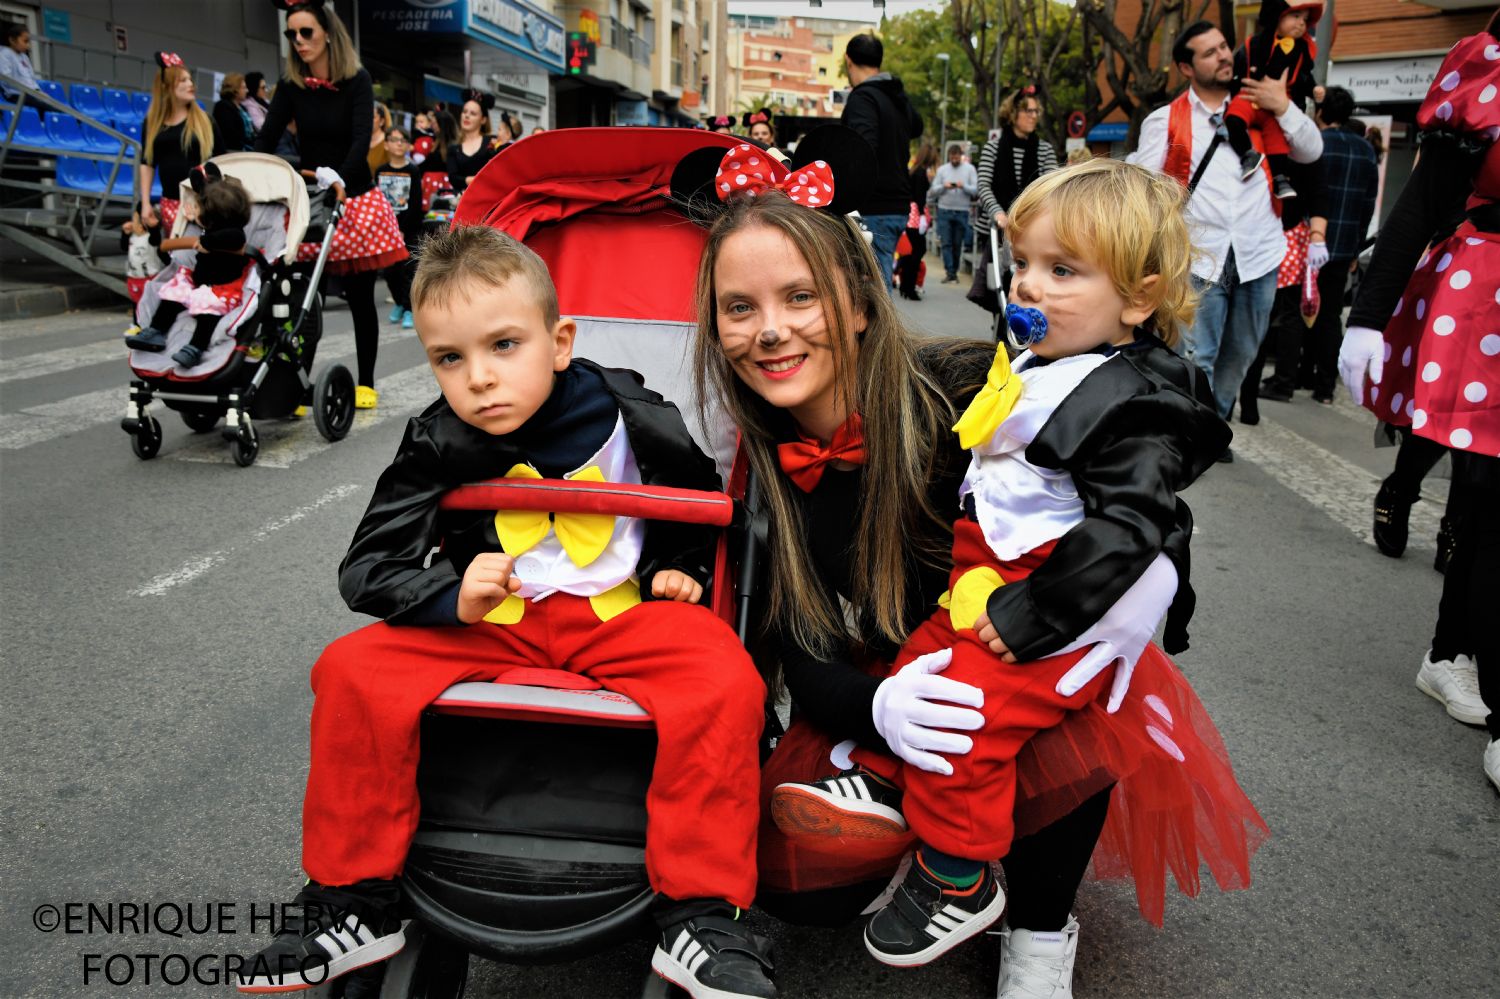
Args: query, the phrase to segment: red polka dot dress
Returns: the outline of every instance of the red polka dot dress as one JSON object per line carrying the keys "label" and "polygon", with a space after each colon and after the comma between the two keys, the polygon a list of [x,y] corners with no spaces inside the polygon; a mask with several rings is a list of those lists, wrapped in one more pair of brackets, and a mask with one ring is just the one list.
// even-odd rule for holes
{"label": "red polka dot dress", "polygon": [[[1372,386],[1365,405],[1384,421],[1412,427],[1415,432],[1445,446],[1491,456],[1500,455],[1500,233],[1483,231],[1467,219],[1451,236],[1430,248],[1420,261],[1385,329],[1384,371],[1380,385]],[[1461,40],[1448,54],[1417,116],[1420,129],[1452,132],[1488,148],[1474,179],[1474,194],[1468,204],[1469,212],[1500,200],[1500,47],[1491,35],[1484,33]]]}
{"label": "red polka dot dress", "polygon": [[[395,214],[389,202],[379,188],[372,188],[362,194],[346,201],[345,212],[334,233],[326,270],[332,274],[340,275],[387,268],[408,258],[409,254]],[[307,242],[299,246],[298,261],[311,261],[317,257],[322,244]]]}

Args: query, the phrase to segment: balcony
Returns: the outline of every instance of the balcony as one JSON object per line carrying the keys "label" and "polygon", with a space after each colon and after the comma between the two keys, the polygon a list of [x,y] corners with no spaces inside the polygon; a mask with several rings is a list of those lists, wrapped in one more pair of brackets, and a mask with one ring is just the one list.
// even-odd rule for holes
{"label": "balcony", "polygon": [[609,45],[638,65],[649,68],[651,62],[652,48],[650,41],[615,18],[609,17]]}

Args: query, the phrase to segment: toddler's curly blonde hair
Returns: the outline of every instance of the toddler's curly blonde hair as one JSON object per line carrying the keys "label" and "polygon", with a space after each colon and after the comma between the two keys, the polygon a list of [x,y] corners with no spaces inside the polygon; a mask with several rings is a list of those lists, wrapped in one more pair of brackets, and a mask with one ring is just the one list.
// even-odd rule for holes
{"label": "toddler's curly blonde hair", "polygon": [[1105,268],[1119,294],[1128,301],[1140,296],[1149,276],[1159,276],[1148,297],[1154,307],[1146,326],[1170,346],[1177,344],[1193,319],[1198,297],[1191,280],[1191,265],[1195,252],[1183,213],[1185,202],[1183,185],[1165,175],[1112,159],[1096,159],[1046,174],[1027,186],[1010,210],[1010,237],[1013,241],[1043,212],[1050,213],[1058,242],[1066,252]]}

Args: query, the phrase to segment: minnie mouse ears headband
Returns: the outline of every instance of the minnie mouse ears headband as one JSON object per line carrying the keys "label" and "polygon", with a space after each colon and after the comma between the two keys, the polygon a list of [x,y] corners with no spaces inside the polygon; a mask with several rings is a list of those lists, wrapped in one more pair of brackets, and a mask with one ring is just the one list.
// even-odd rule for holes
{"label": "minnie mouse ears headband", "polygon": [[189,182],[195,194],[201,197],[205,193],[208,183],[222,179],[222,173],[219,167],[210,161],[192,169],[189,174]]}
{"label": "minnie mouse ears headband", "polygon": [[785,166],[758,145],[743,142],[725,151],[721,145],[706,146],[686,155],[675,168],[671,181],[672,197],[701,215],[713,216],[735,196],[753,197],[766,190],[780,190],[797,204],[847,215],[868,199],[876,169],[875,156],[863,138],[844,126],[831,125],[816,128],[801,139],[793,157]]}
{"label": "minnie mouse ears headband", "polygon": [[487,113],[493,108],[496,99],[493,94],[483,92],[472,88],[465,91],[463,95],[463,104],[472,101],[479,104],[484,112]]}
{"label": "minnie mouse ears headband", "polygon": [[289,13],[298,9],[313,8],[322,8],[326,0],[272,0],[273,4],[277,9],[285,11]]}
{"label": "minnie mouse ears headband", "polygon": [[171,67],[183,65],[183,61],[180,56],[175,53],[159,51],[155,53],[155,60],[158,66],[163,70]]}
{"label": "minnie mouse ears headband", "polygon": [[735,124],[735,120],[732,116],[718,115],[709,119],[708,128],[732,128]]}
{"label": "minnie mouse ears headband", "polygon": [[771,117],[769,112],[765,110],[760,110],[752,112],[746,113],[742,120],[743,126],[747,129],[751,126],[757,123],[762,123],[771,124]]}

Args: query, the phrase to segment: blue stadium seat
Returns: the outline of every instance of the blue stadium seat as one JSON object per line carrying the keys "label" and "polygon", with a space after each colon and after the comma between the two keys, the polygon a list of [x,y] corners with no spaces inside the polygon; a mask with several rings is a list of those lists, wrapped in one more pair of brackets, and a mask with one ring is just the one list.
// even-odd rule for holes
{"label": "blue stadium seat", "polygon": [[62,85],[54,81],[48,80],[38,80],[38,85],[41,91],[54,99],[63,103],[67,103],[67,97]]}
{"label": "blue stadium seat", "polygon": [[119,89],[106,87],[103,92],[105,108],[109,115],[116,123],[133,122],[141,120],[133,105],[131,96],[128,92]]}
{"label": "blue stadium seat", "polygon": [[94,126],[85,124],[82,129],[84,138],[90,151],[113,154],[119,151],[121,142]]}
{"label": "blue stadium seat", "polygon": [[72,107],[89,117],[102,119],[108,116],[103,104],[102,97],[97,87],[79,83],[75,83],[70,86],[70,96]]}
{"label": "blue stadium seat", "polygon": [[139,142],[143,139],[143,124],[138,121],[122,121],[116,118],[115,127],[120,131]]}
{"label": "blue stadium seat", "polygon": [[90,149],[89,143],[85,138],[76,119],[62,113],[48,113],[43,117],[50,143],[60,149],[85,151]]}
{"label": "blue stadium seat", "polygon": [[144,122],[150,107],[150,94],[141,92],[136,92],[131,95],[132,108],[136,111],[139,120]]}
{"label": "blue stadium seat", "polygon": [[103,191],[104,185],[100,178],[94,161],[69,157],[59,157],[57,161],[56,180],[60,187],[97,193]]}
{"label": "blue stadium seat", "polygon": [[15,136],[15,141],[23,144],[44,147],[49,147],[51,142],[36,108],[31,106],[26,106],[21,109]]}
{"label": "blue stadium seat", "polygon": [[[127,160],[121,163],[113,188],[113,193],[117,195],[130,196],[133,192],[133,165],[131,161]],[[112,162],[96,160],[99,178],[99,190],[104,190],[114,167]]]}

